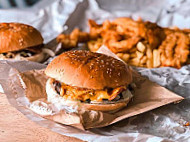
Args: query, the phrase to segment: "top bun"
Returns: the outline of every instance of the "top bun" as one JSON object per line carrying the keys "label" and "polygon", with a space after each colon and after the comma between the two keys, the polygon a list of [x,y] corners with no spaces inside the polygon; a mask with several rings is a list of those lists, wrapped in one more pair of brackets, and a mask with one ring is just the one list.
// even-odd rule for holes
{"label": "top bun", "polygon": [[70,86],[74,86],[82,88],[93,89],[115,88],[120,86],[127,85],[132,82],[132,75],[131,71],[127,65],[126,65],[122,62],[112,57],[103,54],[90,52],[91,51],[77,50],[75,51],[69,51],[62,54],[55,58],[47,67],[45,71],[46,75]]}
{"label": "top bun", "polygon": [[43,39],[39,31],[31,26],[23,24],[17,23],[0,23],[0,53],[3,53],[12,51],[16,51],[24,49],[30,47],[36,46],[42,44],[43,44]]}

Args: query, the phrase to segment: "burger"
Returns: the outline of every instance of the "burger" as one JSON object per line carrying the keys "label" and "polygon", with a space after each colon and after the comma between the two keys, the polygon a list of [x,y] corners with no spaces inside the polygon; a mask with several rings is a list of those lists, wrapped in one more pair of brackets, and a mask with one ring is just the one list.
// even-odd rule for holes
{"label": "burger", "polygon": [[47,97],[48,101],[54,104],[59,104],[59,106],[77,107],[81,109],[83,108],[89,110],[108,112],[116,111],[126,106],[132,97],[133,96],[130,90],[130,84],[132,81],[132,76],[131,69],[125,64],[121,61],[109,56],[103,54],[90,52],[91,51],[77,50],[65,52],[60,55],[53,60],[47,67],[44,73],[49,77],[47,81],[46,86]]}
{"label": "burger", "polygon": [[42,62],[48,54],[54,54],[49,49],[45,49],[43,43],[43,38],[39,31],[33,27],[25,24],[17,23],[0,23],[0,59],[7,59],[26,60],[38,62]]}

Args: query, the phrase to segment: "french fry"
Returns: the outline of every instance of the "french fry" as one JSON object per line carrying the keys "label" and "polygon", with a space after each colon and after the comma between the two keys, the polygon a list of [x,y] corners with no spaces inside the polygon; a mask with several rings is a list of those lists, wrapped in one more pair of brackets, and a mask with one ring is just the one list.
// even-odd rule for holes
{"label": "french fry", "polygon": [[140,59],[143,57],[143,53],[142,53],[138,51],[136,51],[137,58]]}
{"label": "french fry", "polygon": [[120,58],[124,57],[123,56],[123,53],[117,53],[116,55]]}
{"label": "french fry", "polygon": [[130,56],[130,58],[136,58],[137,56],[136,51],[135,53],[131,53]]}
{"label": "french fry", "polygon": [[146,51],[146,46],[141,42],[138,42],[137,45],[138,52],[139,51],[143,53]]}
{"label": "french fry", "polygon": [[88,47],[90,50],[90,51],[95,52],[101,47],[102,43],[102,39],[98,39],[96,40],[92,40],[87,43]]}
{"label": "french fry", "polygon": [[120,58],[126,62],[129,60],[130,56],[129,54],[125,53],[117,53],[116,55]]}
{"label": "french fry", "polygon": [[126,62],[129,60],[130,56],[129,54],[125,53],[124,52],[122,59]]}
{"label": "french fry", "polygon": [[156,49],[154,49],[153,52],[153,67],[156,68],[154,67],[159,67],[161,65],[160,58],[160,52]]}
{"label": "french fry", "polygon": [[129,53],[133,53],[137,51],[137,49],[135,48],[133,48],[129,50]]}
{"label": "french fry", "polygon": [[128,64],[135,66],[139,66],[139,59],[137,58],[132,58],[134,59],[130,59],[128,62]]}
{"label": "french fry", "polygon": [[152,49],[149,47],[148,46],[146,53],[147,56],[150,60],[153,56]]}
{"label": "french fry", "polygon": [[140,59],[140,64],[145,64],[147,61],[147,56],[143,56],[141,60]]}
{"label": "french fry", "polygon": [[152,68],[153,66],[152,60],[150,59],[148,59],[147,62],[147,66],[148,68]]}
{"label": "french fry", "polygon": [[147,66],[148,68],[152,68],[153,66],[153,54],[152,50],[148,45],[146,53],[148,59],[147,62]]}

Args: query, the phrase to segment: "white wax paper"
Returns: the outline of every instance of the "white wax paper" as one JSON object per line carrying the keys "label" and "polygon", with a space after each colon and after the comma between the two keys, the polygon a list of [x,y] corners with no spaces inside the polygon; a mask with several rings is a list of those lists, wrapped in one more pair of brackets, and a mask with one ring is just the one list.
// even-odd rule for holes
{"label": "white wax paper", "polygon": [[28,24],[33,26],[39,30],[44,38],[45,42],[46,43],[51,40],[55,38],[58,34],[64,31],[66,27],[64,27],[65,22],[69,19],[70,14],[74,11],[76,7],[79,2],[79,0],[42,0],[35,5],[31,7],[23,9],[0,9],[0,22],[18,22]]}
{"label": "white wax paper", "polygon": [[[136,19],[140,17],[145,20],[149,20],[157,23],[162,26],[178,26],[181,28],[190,28],[190,18],[189,14],[190,10],[190,0],[113,0],[91,0],[89,1],[85,0],[81,1],[73,0],[53,0],[55,1],[41,0],[43,1],[31,8],[19,10],[0,10],[0,22],[5,22],[15,21],[30,24],[39,29],[43,34],[46,43],[57,36],[60,33],[67,29],[64,27],[68,27],[67,32],[71,32],[74,27],[78,27],[85,30],[89,30],[86,25],[89,18],[93,19],[100,23],[107,19],[111,19],[122,16],[127,16]],[[190,66],[185,66],[179,70],[171,68],[148,69],[138,68],[137,69],[142,75],[147,76],[152,80],[165,87],[184,97],[185,99],[182,103],[176,104],[171,104],[143,114],[129,118],[113,125],[104,128],[96,129],[92,129],[88,131],[82,131],[69,127],[57,124],[39,117],[27,109],[19,109],[19,100],[8,95],[9,102],[18,109],[30,119],[40,124],[41,125],[61,134],[76,137],[83,140],[90,141],[135,141],[142,141],[157,142],[167,139],[175,141],[189,141],[190,137],[190,127],[183,126],[186,122],[190,120]],[[18,61],[14,62],[10,61],[0,61],[0,84],[6,79],[6,75],[10,72],[14,74],[18,72],[12,68],[16,68],[20,71],[44,68],[45,66],[35,63],[23,61]],[[6,91],[6,84],[3,84],[5,93]],[[68,26],[62,26],[65,24]]]}

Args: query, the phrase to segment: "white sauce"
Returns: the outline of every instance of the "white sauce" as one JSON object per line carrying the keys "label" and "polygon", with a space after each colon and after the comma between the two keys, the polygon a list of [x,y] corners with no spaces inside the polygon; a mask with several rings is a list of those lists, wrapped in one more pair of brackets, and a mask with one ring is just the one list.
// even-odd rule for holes
{"label": "white sauce", "polygon": [[[19,52],[15,54],[14,52],[15,56],[12,58],[7,58],[5,55],[1,54],[0,55],[0,60],[9,59],[22,60],[27,60],[25,59],[29,57],[25,57],[21,56]],[[56,55],[55,54],[52,50],[46,48],[42,48],[42,52],[47,54],[52,57]],[[22,50],[21,49],[21,51],[22,51]]]}
{"label": "white sauce", "polygon": [[48,106],[49,105],[41,101],[34,101],[29,107],[31,110],[38,114],[43,115],[51,115],[53,113],[52,109]]}
{"label": "white sauce", "polygon": [[50,80],[49,78],[46,84],[47,99],[49,103],[50,101],[58,110],[62,110],[65,109],[69,111],[67,112],[79,112],[77,111],[78,109],[78,108],[80,105],[81,104],[80,101],[75,101],[67,100],[62,97],[58,95],[54,89],[52,84],[50,84]]}

